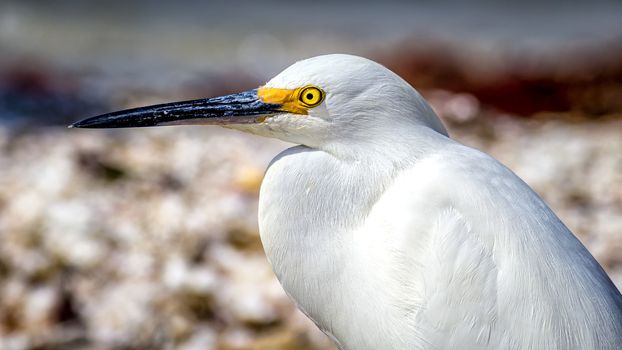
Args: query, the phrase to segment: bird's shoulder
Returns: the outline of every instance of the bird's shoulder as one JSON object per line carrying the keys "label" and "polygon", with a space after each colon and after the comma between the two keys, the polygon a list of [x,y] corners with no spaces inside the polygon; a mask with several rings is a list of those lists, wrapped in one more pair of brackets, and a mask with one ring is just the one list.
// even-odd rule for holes
{"label": "bird's shoulder", "polygon": [[[389,278],[379,279],[395,293],[396,304],[411,312],[407,322],[415,337],[439,348],[485,348],[493,341],[489,339],[498,312],[497,287],[498,267],[493,255],[493,242],[488,236],[477,231],[477,218],[462,207],[474,193],[469,188],[478,188],[484,185],[479,178],[482,174],[474,174],[467,164],[477,164],[488,171],[503,173],[503,169],[496,169],[498,163],[488,156],[466,148],[445,152],[439,152],[419,160],[411,166],[398,173],[371,210],[363,233],[369,246],[365,251],[368,256],[374,256],[374,263],[381,270],[393,271]],[[400,267],[390,270],[382,267]]]}
{"label": "bird's shoulder", "polygon": [[[622,298],[598,263],[534,191],[510,170],[490,156],[465,146],[457,145],[422,158],[398,174],[374,206],[368,219],[368,234],[379,238],[369,240],[376,246],[391,244],[384,251],[392,251],[389,257],[378,257],[402,268],[396,283],[405,286],[401,300],[409,300],[413,314],[411,321],[417,333],[424,334],[428,341],[443,348],[484,348],[484,344],[496,344],[501,348],[513,347],[526,337],[534,348],[547,344],[547,348],[570,348],[588,344],[594,348],[610,348],[602,344],[622,342]],[[531,327],[530,324],[543,324],[547,327]],[[568,324],[568,318],[581,324]]]}
{"label": "bird's shoulder", "polygon": [[387,189],[387,194],[392,194],[392,190],[398,190],[394,193],[406,199],[417,201],[423,196],[429,195],[426,201],[433,199],[437,201],[439,205],[448,204],[456,205],[461,202],[461,198],[471,199],[484,198],[496,200],[516,200],[517,195],[527,199],[539,199],[535,192],[508,168],[491,156],[478,150],[456,143],[451,143],[445,147],[418,159],[397,172]]}

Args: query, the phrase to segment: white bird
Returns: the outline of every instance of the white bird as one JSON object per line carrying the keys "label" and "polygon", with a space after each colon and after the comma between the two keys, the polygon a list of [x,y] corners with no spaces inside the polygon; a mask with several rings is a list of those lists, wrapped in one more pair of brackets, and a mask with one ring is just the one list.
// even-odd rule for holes
{"label": "white bird", "polygon": [[444,126],[417,91],[393,72],[370,60],[348,55],[325,55],[297,62],[258,89],[218,98],[173,103],[112,113],[78,122],[75,127],[129,127],[174,124],[215,124],[300,144],[281,153],[271,162],[261,186],[259,214],[260,235],[268,258],[282,286],[300,309],[343,350],[425,349],[622,349],[622,296],[592,255],[527,184],[492,157],[450,139]]}

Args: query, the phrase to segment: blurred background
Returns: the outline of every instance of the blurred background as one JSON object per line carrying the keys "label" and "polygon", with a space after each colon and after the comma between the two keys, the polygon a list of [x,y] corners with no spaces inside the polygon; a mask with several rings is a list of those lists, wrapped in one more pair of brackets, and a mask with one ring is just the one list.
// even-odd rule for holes
{"label": "blurred background", "polygon": [[602,264],[620,289],[622,282],[622,1],[375,1],[198,1],[0,1],[0,349],[335,349],[326,338],[292,305],[271,272],[261,248],[256,219],[258,189],[267,163],[289,144],[213,127],[174,127],[132,130],[67,130],[66,124],[95,114],[141,105],[217,95],[256,87],[292,63],[314,55],[339,52],[362,55],[381,62],[404,77],[428,99],[456,139],[494,155],[530,183]]}

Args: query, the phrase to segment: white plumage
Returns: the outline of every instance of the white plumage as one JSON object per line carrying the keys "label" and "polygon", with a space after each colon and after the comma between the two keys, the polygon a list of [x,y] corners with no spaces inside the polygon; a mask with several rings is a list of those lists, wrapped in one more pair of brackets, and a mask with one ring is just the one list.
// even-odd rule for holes
{"label": "white plumage", "polygon": [[259,89],[221,97],[172,103],[110,113],[82,120],[71,126],[84,128],[137,127],[177,124],[216,124],[300,144],[277,155],[267,171],[260,192],[259,222],[261,238],[269,260],[285,290],[297,304],[342,350],[480,349],[622,349],[622,296],[593,257],[528,185],[490,156],[451,140],[441,122],[420,95],[407,82],[377,63],[350,55],[328,55],[297,62]]}
{"label": "white plumage", "polygon": [[287,89],[312,83],[323,88],[327,94],[324,104],[310,111],[308,118],[277,116],[266,121],[266,125],[243,130],[302,144],[284,151],[272,161],[261,187],[259,217],[261,237],[266,253],[283,287],[301,309],[344,350],[393,349],[622,349],[622,296],[592,256],[538,196],[511,171],[489,156],[451,140],[430,108],[410,85],[382,66],[362,58],[345,55],[328,55],[297,62],[266,85]]}

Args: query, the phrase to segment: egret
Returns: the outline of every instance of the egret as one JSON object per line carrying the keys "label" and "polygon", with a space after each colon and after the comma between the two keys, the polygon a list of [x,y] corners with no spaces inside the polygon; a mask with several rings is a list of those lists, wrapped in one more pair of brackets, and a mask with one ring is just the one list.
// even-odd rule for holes
{"label": "egret", "polygon": [[82,128],[115,128],[186,124],[214,124],[298,144],[277,155],[268,167],[260,191],[259,222],[260,235],[267,257],[285,291],[306,315],[343,350],[422,349],[622,349],[622,296],[597,261],[534,191],[515,174],[492,157],[452,140],[432,109],[411,85],[383,66],[365,58],[340,54],[315,57],[297,62],[257,89],[226,96],[130,109],[85,119],[71,126]]}

